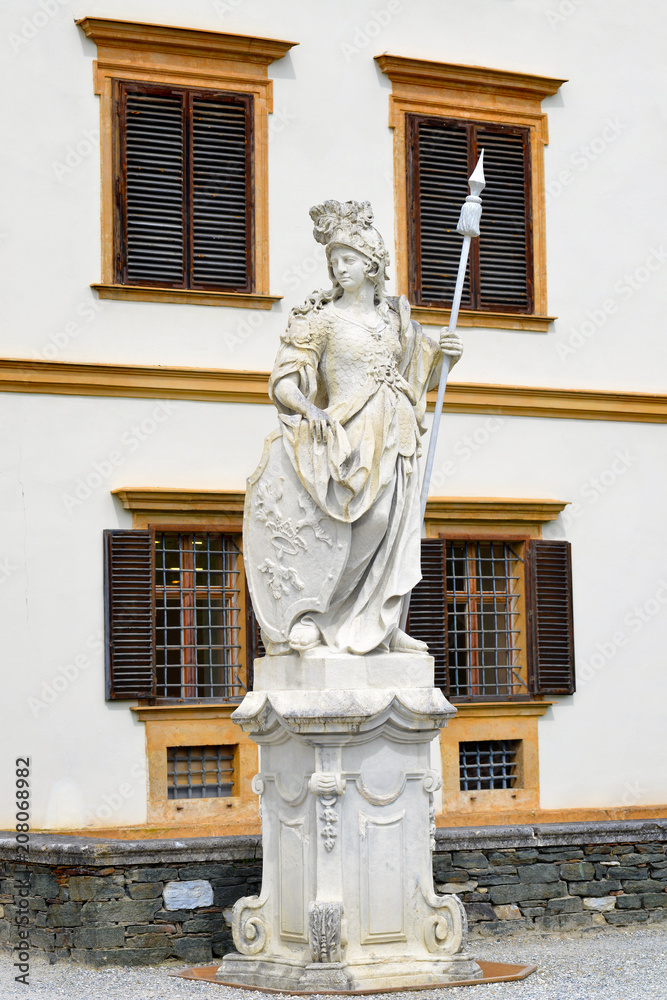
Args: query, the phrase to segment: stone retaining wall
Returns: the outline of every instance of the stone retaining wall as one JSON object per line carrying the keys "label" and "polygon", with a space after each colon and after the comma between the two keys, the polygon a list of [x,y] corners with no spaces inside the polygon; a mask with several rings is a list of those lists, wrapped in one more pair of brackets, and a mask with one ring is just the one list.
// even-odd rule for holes
{"label": "stone retaining wall", "polygon": [[[232,949],[231,935],[223,915],[240,896],[259,893],[261,878],[260,838],[246,837],[131,842],[40,836],[31,837],[29,863],[17,862],[14,838],[0,834],[0,943],[10,948],[18,943],[16,917],[22,900],[27,899],[31,947],[93,965],[111,964],[144,965],[174,958],[188,964],[211,961]],[[439,891],[458,893],[467,909],[472,936],[555,931],[653,922],[667,919],[667,819],[635,822],[580,824],[509,828],[450,829],[437,831],[434,876]]]}

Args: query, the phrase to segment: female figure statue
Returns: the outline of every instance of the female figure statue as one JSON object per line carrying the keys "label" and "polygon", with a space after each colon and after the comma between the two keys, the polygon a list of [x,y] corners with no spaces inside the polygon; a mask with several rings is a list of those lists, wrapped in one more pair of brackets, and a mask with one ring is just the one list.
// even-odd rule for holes
{"label": "female figure statue", "polygon": [[325,246],[332,289],[313,293],[305,304],[292,310],[270,380],[269,393],[279,412],[281,429],[268,437],[262,464],[249,482],[246,504],[245,561],[253,602],[269,654],[308,649],[321,644],[334,650],[362,654],[374,650],[418,651],[427,648],[398,627],[404,598],[420,579],[419,457],[427,390],[437,386],[444,352],[456,363],[462,352],[460,338],[443,330],[437,345],[411,320],[408,300],[389,298],[384,291],[389,258],[369,203],[328,201],[311,209],[315,239]]}

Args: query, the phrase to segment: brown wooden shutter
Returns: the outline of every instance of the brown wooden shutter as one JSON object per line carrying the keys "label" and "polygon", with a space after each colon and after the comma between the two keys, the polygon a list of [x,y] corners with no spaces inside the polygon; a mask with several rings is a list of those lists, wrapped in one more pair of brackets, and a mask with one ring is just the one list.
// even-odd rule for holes
{"label": "brown wooden shutter", "polygon": [[225,99],[198,96],[192,98],[192,202],[191,231],[192,235],[191,288],[225,288],[233,290],[250,290],[252,283],[250,245],[250,230],[252,223],[251,200],[252,136],[249,100],[231,98]]}
{"label": "brown wooden shutter", "polygon": [[[415,303],[440,305],[452,302],[458,269],[462,238],[456,232],[461,206],[468,193],[467,181],[469,174],[469,130],[466,124],[408,116],[408,144],[410,168],[408,182],[408,217],[411,221],[410,258],[412,278],[411,298]],[[462,307],[472,308],[469,268],[466,275],[462,301]]]}
{"label": "brown wooden shutter", "polygon": [[142,84],[120,83],[116,85],[117,154],[116,179],[116,280],[121,284],[250,292],[253,281],[253,260],[251,250],[253,237],[252,98],[242,95],[182,90]]}
{"label": "brown wooden shutter", "polygon": [[121,85],[119,113],[120,151],[121,162],[118,184],[118,221],[121,232],[117,261],[118,275],[119,283],[157,286],[184,287],[186,278],[186,184],[184,94],[167,90],[149,89],[144,92]]}
{"label": "brown wooden shutter", "polygon": [[533,311],[533,278],[530,183],[529,135],[527,129],[513,129],[501,127],[479,126],[475,128],[475,143],[473,161],[484,148],[484,167],[487,185],[482,194],[483,208],[479,240],[473,240],[473,255],[477,257],[479,279],[478,308],[502,311]]}
{"label": "brown wooden shutter", "polygon": [[469,191],[467,182],[483,147],[485,151],[484,165],[487,185],[483,193],[483,208],[480,237],[472,241],[461,306],[468,309],[519,312],[533,312],[533,267],[531,221],[529,129],[408,115],[407,119],[408,207],[410,293],[415,304],[435,307],[452,305],[462,241],[456,230],[461,207]]}
{"label": "brown wooden shutter", "polygon": [[105,556],[106,698],[110,700],[154,697],[155,693],[154,564],[154,544],[152,531],[109,530],[104,532]]}
{"label": "brown wooden shutter", "polygon": [[528,650],[533,694],[572,694],[575,689],[571,557],[571,544],[564,541],[533,540],[526,545],[529,604]]}
{"label": "brown wooden shutter", "polygon": [[421,539],[421,563],[422,579],[412,591],[407,629],[411,636],[427,643],[429,650],[435,661],[435,684],[448,692],[447,647],[447,608],[445,590],[444,559],[444,542],[438,539]]}

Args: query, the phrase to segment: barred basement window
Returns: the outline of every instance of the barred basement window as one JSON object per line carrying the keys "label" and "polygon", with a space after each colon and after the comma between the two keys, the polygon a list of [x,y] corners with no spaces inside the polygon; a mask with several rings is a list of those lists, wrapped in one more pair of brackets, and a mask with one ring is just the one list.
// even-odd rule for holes
{"label": "barred basement window", "polygon": [[531,194],[530,129],[521,127],[412,115],[407,115],[406,125],[408,180],[408,231],[410,300],[418,307],[451,307],[457,274],[461,245],[456,229],[461,206],[469,192],[467,181],[483,148],[487,185],[484,191],[480,238],[472,241],[469,266],[461,303],[461,309],[510,313],[532,313],[534,308]]}
{"label": "barred basement window", "polygon": [[253,287],[253,257],[252,151],[253,139],[252,98],[247,95],[115,81],[116,133],[114,254],[117,284],[200,290],[251,291]]}
{"label": "barred basement window", "polygon": [[460,742],[459,747],[460,787],[461,791],[469,791],[514,788],[519,787],[518,760],[521,744],[521,740],[495,740],[490,741]]}
{"label": "barred basement window", "polygon": [[167,748],[168,799],[217,797],[231,797],[234,783],[234,746],[180,746]]}
{"label": "barred basement window", "polygon": [[216,698],[227,699],[240,696],[244,691],[239,675],[242,664],[244,618],[242,613],[241,568],[241,550],[232,536],[219,533],[183,533],[164,531],[155,533],[156,691],[157,697],[178,698]]}

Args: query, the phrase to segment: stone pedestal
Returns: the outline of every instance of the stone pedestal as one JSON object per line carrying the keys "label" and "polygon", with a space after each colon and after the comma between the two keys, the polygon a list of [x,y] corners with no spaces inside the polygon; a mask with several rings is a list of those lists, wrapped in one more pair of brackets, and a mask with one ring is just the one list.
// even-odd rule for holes
{"label": "stone pedestal", "polygon": [[254,786],[261,799],[263,850],[262,895],[240,899],[233,909],[233,934],[237,952],[225,956],[216,977],[220,981],[270,988],[335,992],[426,985],[481,976],[481,970],[466,952],[466,916],[459,898],[434,893],[431,862],[435,826],[433,797],[441,779],[429,765],[429,745],[455,711],[433,684],[433,659],[423,653],[337,654],[318,648],[307,653],[265,657],[255,663],[255,687],[231,717],[261,746],[261,769]]}

